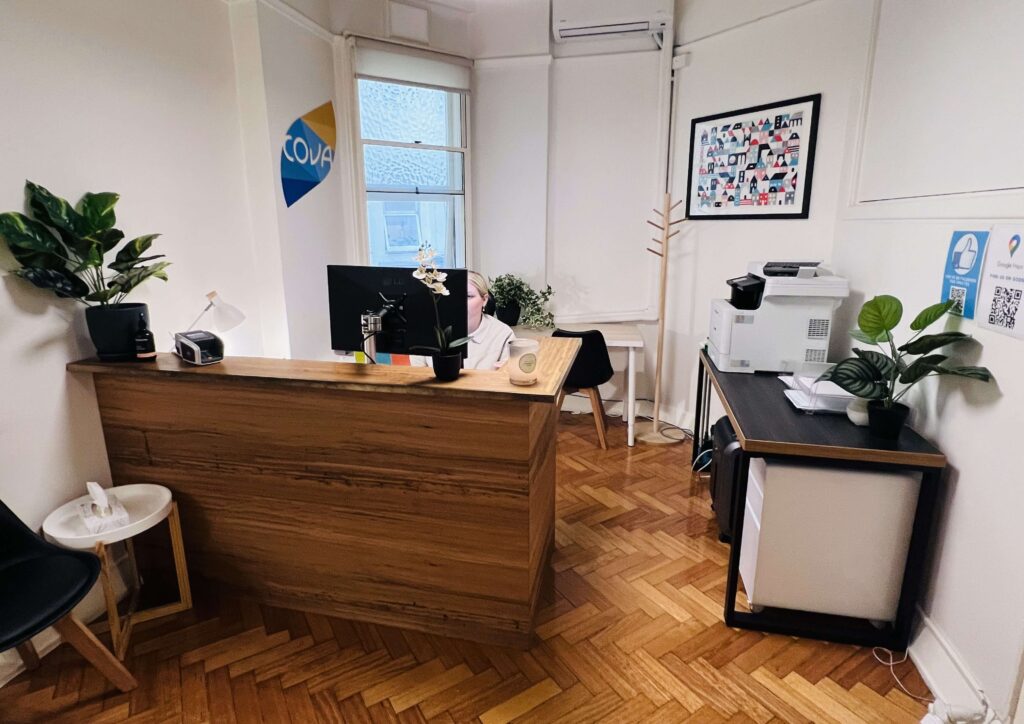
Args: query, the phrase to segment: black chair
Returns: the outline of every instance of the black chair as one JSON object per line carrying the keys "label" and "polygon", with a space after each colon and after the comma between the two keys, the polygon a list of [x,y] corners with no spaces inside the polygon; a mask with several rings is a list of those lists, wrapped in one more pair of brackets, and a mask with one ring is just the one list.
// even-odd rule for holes
{"label": "black chair", "polygon": [[30,638],[49,626],[53,626],[62,637],[121,691],[129,691],[137,686],[135,679],[83,623],[72,615],[71,609],[90,591],[100,572],[100,560],[89,552],[68,550],[46,542],[31,530],[0,500],[0,652],[16,647],[28,670],[38,665],[38,658]]}
{"label": "black chair", "polygon": [[605,414],[598,387],[611,379],[613,372],[606,343],[601,332],[596,330],[578,332],[555,329],[552,336],[557,337],[580,338],[581,348],[568,374],[566,382],[558,402],[559,409],[566,391],[585,391],[590,398],[600,445],[602,449],[607,449]]}

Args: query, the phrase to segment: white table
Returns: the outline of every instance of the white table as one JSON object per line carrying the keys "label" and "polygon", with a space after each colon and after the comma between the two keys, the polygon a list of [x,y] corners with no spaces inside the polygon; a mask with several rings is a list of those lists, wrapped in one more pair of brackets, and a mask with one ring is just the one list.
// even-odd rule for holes
{"label": "white table", "polygon": [[[580,331],[597,330],[601,332],[608,348],[623,348],[627,350],[627,391],[625,403],[623,407],[623,419],[627,424],[627,446],[634,446],[635,440],[636,388],[636,352],[644,348],[643,337],[637,325],[624,323],[575,323],[571,324],[557,324],[558,328],[570,331]],[[514,330],[517,337],[533,338],[551,335],[552,329],[535,329],[517,325]]]}
{"label": "white table", "polygon": [[[177,505],[172,499],[171,491],[163,486],[151,484],[133,484],[108,488],[106,492],[115,495],[128,512],[128,523],[96,534],[89,532],[79,514],[79,504],[92,501],[88,495],[77,498],[61,506],[48,515],[43,524],[43,531],[47,538],[67,548],[93,551],[100,558],[102,582],[114,652],[118,659],[124,659],[134,624],[183,611],[193,607]],[[141,611],[135,610],[141,583],[138,572],[131,538],[155,526],[166,518],[168,522],[180,601]],[[126,542],[134,588],[127,613],[123,618],[118,611],[112,576],[112,564],[107,546],[120,541]]]}

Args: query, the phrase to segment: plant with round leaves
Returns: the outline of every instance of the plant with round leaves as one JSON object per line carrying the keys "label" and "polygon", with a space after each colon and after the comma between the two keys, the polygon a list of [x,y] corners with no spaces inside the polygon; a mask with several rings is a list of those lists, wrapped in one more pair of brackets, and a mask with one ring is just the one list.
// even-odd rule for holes
{"label": "plant with round leaves", "polygon": [[143,263],[163,258],[163,254],[144,256],[159,234],[142,235],[125,243],[106,266],[106,258],[124,239],[124,232],[114,227],[116,220],[114,207],[120,196],[114,192],[86,193],[75,207],[38,184],[26,181],[30,216],[17,212],[0,213],[0,234],[20,267],[12,272],[40,288],[52,290],[58,297],[75,299],[86,305],[96,304],[104,306],[121,302],[129,292],[150,276],[167,281],[166,268],[169,262]]}
{"label": "plant with round leaves", "polygon": [[[916,334],[906,343],[896,347],[892,332],[902,320],[903,306],[899,299],[890,295],[879,295],[863,304],[858,317],[858,327],[850,332],[853,338],[866,344],[876,345],[878,350],[853,348],[854,356],[839,362],[817,379],[830,380],[848,392],[860,398],[883,401],[885,407],[890,407],[907,393],[912,386],[926,377],[948,375],[989,382],[992,375],[987,368],[970,366],[943,366],[949,357],[942,354],[930,354],[942,347],[971,339],[968,335],[958,332],[943,332],[936,334],[922,334],[925,329],[944,316],[955,305],[953,300],[928,306],[915,317],[909,326]],[[921,355],[911,360],[910,355]]]}

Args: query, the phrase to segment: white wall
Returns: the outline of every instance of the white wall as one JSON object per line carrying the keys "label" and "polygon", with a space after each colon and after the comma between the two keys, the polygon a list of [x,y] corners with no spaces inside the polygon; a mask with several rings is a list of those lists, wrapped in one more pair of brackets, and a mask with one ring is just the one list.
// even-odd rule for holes
{"label": "white wall", "polygon": [[[252,285],[253,262],[247,211],[227,5],[205,0],[142,0],[130,3],[20,0],[5,3],[0,11],[0,84],[12,100],[4,120],[0,177],[0,210],[24,210],[24,179],[30,179],[75,202],[86,191],[119,191],[118,225],[129,237],[161,231],[153,251],[167,254],[169,282],[149,280],[128,298],[148,304],[159,349],[169,349],[169,332],[184,329],[205,305],[204,294],[214,288],[249,314],[247,322],[224,337],[231,354],[261,353],[259,290]],[[4,272],[0,278],[0,461],[0,498],[32,528],[38,528],[49,510],[83,492],[85,480],[111,481],[90,376],[66,373],[66,363],[93,355],[81,305],[61,300]],[[17,266],[2,244],[0,266],[7,271]],[[12,654],[0,663],[0,681],[5,677]],[[56,639],[36,642],[52,648]]]}
{"label": "white wall", "polygon": [[[997,380],[991,385],[951,379],[928,379],[911,394],[915,428],[945,451],[951,467],[943,493],[930,581],[922,606],[931,626],[911,648],[923,673],[932,669],[939,687],[958,685],[942,674],[950,662],[933,655],[929,639],[936,637],[948,641],[948,658],[966,673],[962,682],[981,689],[1004,720],[1012,712],[1014,688],[1024,652],[1024,619],[1019,608],[1024,596],[1024,577],[1021,573],[1019,527],[1009,511],[1024,510],[1024,490],[1014,452],[1019,442],[1019,412],[1024,386],[1018,371],[1024,348],[1020,341],[976,326],[971,320],[950,320],[950,327],[972,334],[978,342],[953,353],[965,363],[988,366]],[[988,46],[994,29],[1018,37],[1024,30],[1024,15],[995,0],[971,4],[973,22],[957,22],[960,6],[946,5],[927,22],[929,37],[913,39],[920,52],[922,43],[944,56],[934,64],[937,70],[948,64],[973,68],[971,85],[946,84],[943,98],[907,94],[900,102],[888,85],[872,82],[867,100],[868,129],[851,128],[843,198],[836,234],[834,256],[837,269],[849,277],[858,302],[882,292],[901,297],[908,316],[941,298],[941,274],[952,230],[985,227],[992,223],[1024,223],[1022,192],[970,193],[926,199],[872,203],[855,202],[866,174],[878,179],[875,143],[878,136],[871,110],[884,102],[891,119],[916,119],[916,135],[933,139],[964,106],[964,94],[983,93],[989,126],[1019,115],[1018,83]],[[897,178],[904,192],[914,196],[936,191],[932,160],[911,150],[899,159],[906,164]],[[878,38],[885,45],[905,23],[904,4],[883,0]],[[890,52],[878,52],[866,74],[872,80],[900,75],[906,68],[905,58]],[[951,168],[984,189],[989,160],[984,157],[961,157]],[[1002,168],[1003,184],[1024,188],[1024,169],[1019,164]],[[836,328],[852,326],[856,305],[843,308]],[[837,341],[841,353],[849,341]]]}
{"label": "white wall", "polygon": [[[235,96],[235,81],[226,5],[198,0],[169,4],[155,0],[128,4],[65,1],[42,3],[27,0],[3,5],[4,42],[0,44],[0,83],[17,102],[18,111],[6,114],[0,182],[0,209],[23,209],[25,179],[32,180],[75,202],[85,191],[119,191],[118,224],[130,237],[161,231],[153,250],[168,255],[170,281],[148,280],[128,300],[147,302],[159,348],[169,349],[169,332],[184,329],[205,303],[204,294],[214,288],[251,315],[245,324],[224,337],[234,354],[260,353],[258,290],[250,285],[252,265]],[[0,431],[0,495],[30,526],[38,526],[47,512],[82,489],[85,479],[110,480],[89,377],[66,374],[64,363],[95,354],[85,331],[83,309],[6,274],[0,284],[0,343],[3,347],[3,398],[6,411]],[[16,268],[4,246],[3,267]]]}
{"label": "white wall", "polygon": [[491,278],[504,273],[518,273],[536,287],[542,286],[546,276],[548,169],[548,137],[550,56],[541,56],[477,61],[474,70],[471,104],[472,132],[472,215],[475,268]]}
{"label": "white wall", "polygon": [[478,4],[470,18],[470,42],[472,55],[474,59],[542,55],[547,55],[549,51],[550,25],[550,0],[487,0]]}
{"label": "white wall", "polygon": [[[793,258],[829,259],[836,220],[838,192],[843,174],[843,155],[851,109],[857,109],[871,27],[871,4],[820,0],[683,45],[678,51],[687,53],[685,66],[676,71],[676,110],[673,167],[673,198],[684,198],[687,184],[689,138],[693,118],[816,93],[822,93],[809,219],[803,220],[697,220],[686,222],[670,257],[665,374],[668,408],[686,412],[680,422],[692,423],[696,378],[696,352],[707,336],[710,299],[729,296],[725,280],[745,273],[748,261]],[[741,72],[741,68],[752,49],[762,47],[765,38],[799,37],[801,42],[772,44],[771,62],[779,71]]]}
{"label": "white wall", "polygon": [[331,359],[326,272],[326,264],[336,260],[341,250],[342,223],[340,170],[333,167],[324,180],[290,207],[285,207],[280,174],[281,151],[288,128],[300,116],[330,101],[343,102],[335,99],[334,62],[331,37],[328,33],[300,25],[272,5],[260,2],[258,6],[259,35],[266,102],[268,138],[264,140],[272,162],[274,185],[274,206],[276,210],[283,284],[286,301],[291,357],[297,359]]}
{"label": "white wall", "polygon": [[[1002,35],[1019,36],[1024,29],[1020,13],[995,0],[971,4],[972,22],[957,22],[960,5],[883,1],[879,15],[881,52],[874,54],[874,4],[816,0],[758,20],[758,10],[742,5],[728,26],[719,25],[706,1],[682,2],[682,33],[706,38],[684,45],[690,64],[680,71],[674,181],[677,194],[685,190],[689,121],[693,116],[816,92],[823,94],[810,217],[807,221],[690,222],[674,263],[669,337],[673,340],[668,374],[670,398],[692,415],[694,351],[706,334],[708,301],[726,293],[724,278],[743,272],[746,261],[771,257],[830,257],[837,272],[849,278],[853,295],[838,311],[835,330],[852,327],[861,301],[880,292],[900,295],[910,315],[940,298],[942,265],[952,230],[1020,220],[1024,193],[974,193],[873,203],[857,203],[865,188],[888,183],[886,164],[908,164],[898,171],[899,192],[914,196],[935,193],[933,157],[914,148],[886,160],[878,158],[879,118],[892,124],[915,118],[914,137],[931,138],[944,132],[975,92],[984,95],[986,121],[993,125],[1018,115],[1016,81],[997,51],[987,47],[995,24]],[[1020,613],[1024,582],[1019,561],[1020,535],[1011,511],[1024,509],[1018,466],[1012,458],[1024,384],[1016,374],[1022,349],[1019,342],[963,322],[959,328],[973,334],[982,345],[964,349],[964,363],[987,365],[997,377],[997,385],[928,379],[912,397],[915,428],[943,449],[951,464],[943,493],[931,577],[921,606],[928,620],[910,652],[937,694],[967,705],[964,693],[980,687],[1004,720],[1010,714],[1024,643],[1024,618]],[[780,73],[769,77],[723,72],[723,60],[768,38],[800,37],[791,54],[784,45],[772,46]],[[972,67],[971,86],[941,81],[941,95],[893,91],[900,78],[919,88],[935,82],[919,59],[938,52],[934,67]],[[989,160],[972,156],[953,159],[945,168],[978,184]],[[906,38],[906,13],[928,10],[927,34]],[[1003,185],[1024,186],[1024,170],[1013,164],[999,166]],[[833,341],[832,357],[846,353],[850,341],[838,335]],[[900,51],[910,44],[919,58],[909,64]]]}

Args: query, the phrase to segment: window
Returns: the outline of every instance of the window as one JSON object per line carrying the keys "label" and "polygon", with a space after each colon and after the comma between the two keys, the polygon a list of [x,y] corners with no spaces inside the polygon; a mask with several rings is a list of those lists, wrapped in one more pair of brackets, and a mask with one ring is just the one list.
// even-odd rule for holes
{"label": "window", "polygon": [[370,265],[415,267],[414,254],[421,245],[430,245],[437,251],[439,266],[465,267],[465,205],[466,123],[465,96],[459,92],[359,77],[358,85],[360,132],[362,146]]}

